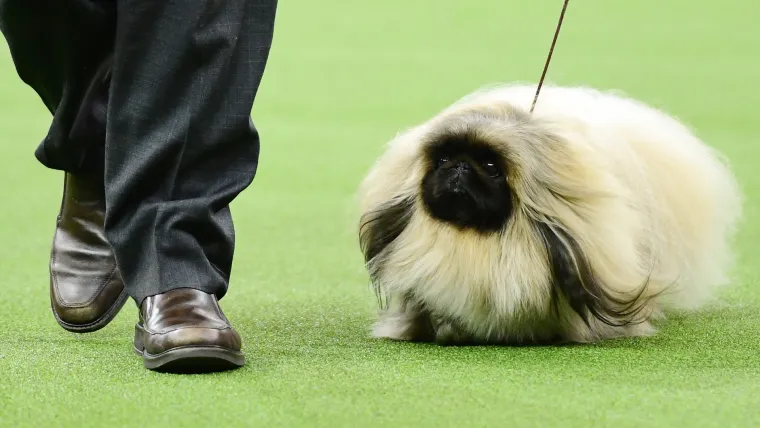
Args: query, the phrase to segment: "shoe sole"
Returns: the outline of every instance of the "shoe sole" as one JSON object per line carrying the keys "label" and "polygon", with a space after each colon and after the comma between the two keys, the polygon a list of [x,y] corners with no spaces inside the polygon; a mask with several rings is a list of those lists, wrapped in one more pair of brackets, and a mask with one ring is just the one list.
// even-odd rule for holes
{"label": "shoe sole", "polygon": [[213,347],[189,346],[172,349],[157,355],[152,355],[134,346],[134,352],[143,358],[145,368],[160,372],[188,374],[193,373],[206,373],[232,370],[241,367],[245,364],[245,357],[243,353],[231,351],[220,347]]}
{"label": "shoe sole", "polygon": [[129,297],[126,290],[122,290],[119,296],[111,306],[101,317],[94,321],[86,324],[73,324],[63,321],[55,310],[51,300],[51,310],[58,324],[64,329],[70,332],[77,333],[87,333],[99,330],[106,326],[115,318],[126,303]]}

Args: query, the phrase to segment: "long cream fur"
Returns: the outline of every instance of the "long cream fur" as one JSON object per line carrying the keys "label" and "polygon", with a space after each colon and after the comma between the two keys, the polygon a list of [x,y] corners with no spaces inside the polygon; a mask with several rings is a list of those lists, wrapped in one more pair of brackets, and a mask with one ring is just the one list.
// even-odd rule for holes
{"label": "long cream fur", "polygon": [[[711,301],[718,287],[728,282],[732,261],[731,241],[741,214],[741,192],[724,159],[675,119],[654,108],[617,94],[579,87],[544,86],[533,115],[527,114],[536,86],[518,84],[476,91],[426,121],[394,138],[361,183],[359,195],[362,220],[404,199],[413,201],[405,229],[381,253],[366,264],[379,291],[390,299],[391,305],[381,313],[372,333],[374,337],[401,340],[425,340],[427,334],[441,342],[476,341],[507,343],[559,339],[563,341],[588,342],[624,336],[643,336],[655,333],[651,321],[670,309],[695,309]],[[425,166],[422,151],[433,134],[471,129],[505,156],[508,166],[508,181],[516,200],[514,214],[502,232],[488,235],[460,231],[430,218],[422,207],[419,192]],[[559,313],[551,312],[552,287],[547,248],[533,227],[537,222],[560,228],[575,239],[598,278],[601,288],[618,297],[643,292],[637,302],[644,306],[635,322],[612,326],[592,317],[587,324],[560,301]]]}

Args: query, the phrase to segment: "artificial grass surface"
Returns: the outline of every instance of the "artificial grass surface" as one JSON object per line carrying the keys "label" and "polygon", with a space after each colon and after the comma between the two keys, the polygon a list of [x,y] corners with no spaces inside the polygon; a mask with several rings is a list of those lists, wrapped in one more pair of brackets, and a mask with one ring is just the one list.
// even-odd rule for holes
{"label": "artificial grass surface", "polygon": [[432,2],[417,0],[362,2],[293,0],[281,3],[272,54],[253,113],[263,139],[260,170],[252,186],[233,205],[238,241],[232,287],[221,305],[243,337],[249,363],[239,371],[199,376],[163,375],[147,371],[130,349],[136,310],[131,302],[106,329],[87,335],[69,334],[57,326],[49,310],[47,263],[54,222],[60,200],[61,174],[38,166],[31,153],[49,125],[49,116],[34,93],[18,80],[4,44],[0,50],[0,192],[0,427],[206,426],[337,426],[694,427],[760,427],[760,296],[758,264],[760,176],[756,175],[760,132],[756,126],[760,35],[753,21],[760,8],[748,0],[710,2],[639,0],[632,2],[593,0],[571,2],[549,75],[553,82],[619,89],[677,115],[730,157],[747,195],[746,218],[737,247],[740,258],[735,284],[725,292],[723,305],[700,314],[672,318],[655,338],[562,348],[456,348],[377,342],[366,337],[374,308],[355,238],[352,195],[363,174],[396,131],[425,119],[470,90],[497,81],[538,80],[562,1],[520,1]]}

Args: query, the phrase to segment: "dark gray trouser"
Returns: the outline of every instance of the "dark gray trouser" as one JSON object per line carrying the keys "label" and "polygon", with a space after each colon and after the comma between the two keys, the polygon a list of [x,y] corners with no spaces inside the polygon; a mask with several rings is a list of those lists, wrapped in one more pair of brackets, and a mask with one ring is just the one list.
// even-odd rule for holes
{"label": "dark gray trouser", "polygon": [[0,29],[7,40],[19,77],[36,91],[54,117],[47,135],[34,154],[48,168],[76,173],[95,173],[104,177],[106,193],[106,234],[114,250],[128,292],[138,304],[147,296],[182,287],[192,287],[223,297],[227,290],[234,250],[234,231],[229,204],[254,179],[259,155],[259,135],[249,116],[263,74],[272,41],[277,0],[0,0]]}

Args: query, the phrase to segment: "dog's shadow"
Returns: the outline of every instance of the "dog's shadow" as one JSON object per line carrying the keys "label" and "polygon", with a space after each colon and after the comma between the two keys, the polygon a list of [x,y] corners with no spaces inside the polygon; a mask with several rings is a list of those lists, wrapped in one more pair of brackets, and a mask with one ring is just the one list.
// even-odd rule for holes
{"label": "dog's shadow", "polygon": [[[673,314],[668,319],[657,323],[658,332],[654,336],[612,339],[592,344],[556,343],[490,344],[473,342],[445,345],[429,342],[410,342],[375,339],[370,336],[370,327],[374,319],[374,312],[366,308],[359,309],[327,305],[315,305],[297,309],[272,306],[266,313],[250,314],[237,318],[248,343],[248,353],[256,359],[256,370],[268,370],[282,364],[302,364],[306,361],[317,361],[321,364],[355,364],[357,358],[364,364],[407,364],[414,361],[429,367],[432,361],[470,361],[476,358],[479,364],[496,365],[507,363],[530,366],[539,362],[557,364],[575,363],[582,365],[608,354],[616,355],[615,361],[656,358],[677,349],[685,350],[687,359],[692,355],[691,364],[711,364],[699,358],[700,348],[694,346],[695,341],[704,344],[716,339],[710,330],[703,328],[707,324],[719,324],[718,329],[723,331],[737,327],[726,324],[726,320],[739,319],[746,308],[726,306],[712,308],[689,314]],[[719,338],[713,346],[721,346]]]}

